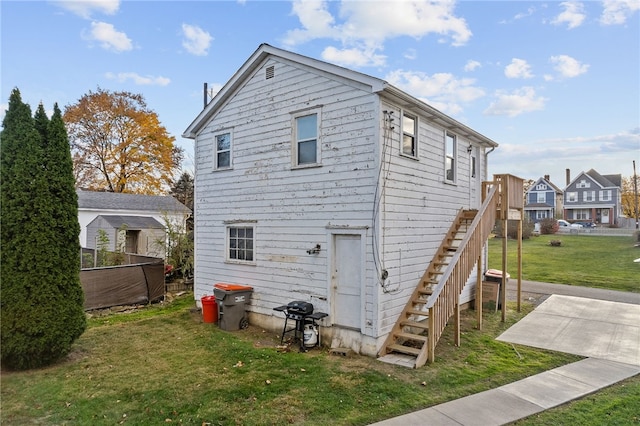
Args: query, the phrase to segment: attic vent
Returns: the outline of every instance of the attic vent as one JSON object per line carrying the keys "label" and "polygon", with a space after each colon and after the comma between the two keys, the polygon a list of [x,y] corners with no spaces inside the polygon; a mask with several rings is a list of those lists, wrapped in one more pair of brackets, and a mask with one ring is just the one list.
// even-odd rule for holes
{"label": "attic vent", "polygon": [[266,68],[265,77],[266,79],[270,79],[274,77],[274,66],[270,66]]}

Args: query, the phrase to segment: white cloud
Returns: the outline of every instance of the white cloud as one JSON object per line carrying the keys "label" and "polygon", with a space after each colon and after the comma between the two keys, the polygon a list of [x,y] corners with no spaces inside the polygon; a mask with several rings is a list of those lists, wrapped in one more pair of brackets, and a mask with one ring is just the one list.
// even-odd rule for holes
{"label": "white cloud", "polygon": [[510,173],[525,178],[537,178],[545,174],[550,174],[552,182],[561,187],[565,186],[566,168],[570,169],[571,177],[575,178],[578,173],[594,168],[601,174],[627,173],[630,168],[631,161],[622,169],[620,158],[634,158],[640,148],[640,135],[637,128],[629,131],[621,131],[617,133],[586,136],[533,140],[520,143],[501,143],[498,149],[492,156],[490,173]]}
{"label": "white cloud", "polygon": [[87,40],[99,42],[102,48],[117,52],[128,51],[133,49],[132,41],[127,36],[124,32],[117,31],[113,25],[107,23],[95,21],[91,23],[91,28],[88,34],[86,33],[82,36]]}
{"label": "white cloud", "polygon": [[[301,27],[287,32],[283,40],[284,44],[291,47],[316,39],[330,39],[342,42],[342,48],[334,48],[327,54],[347,53],[352,57],[368,57],[373,59],[365,65],[378,65],[377,59],[382,57],[374,52],[382,49],[384,41],[390,38],[406,36],[417,39],[432,34],[441,35],[442,41],[447,41],[456,46],[465,44],[472,36],[465,20],[454,15],[455,2],[432,2],[427,0],[392,2],[382,2],[344,1],[337,3],[320,0],[305,1],[295,0],[292,7],[292,14],[298,17]],[[336,7],[340,10],[333,14],[329,7]]]}
{"label": "white cloud", "polygon": [[137,85],[146,85],[165,86],[170,83],[170,79],[165,77],[157,76],[142,76],[136,73],[129,72],[127,73],[113,73],[109,72],[105,74],[106,78],[113,80],[116,80],[120,82],[124,82],[129,80],[133,81]]}
{"label": "white cloud", "polygon": [[544,109],[545,103],[547,99],[536,95],[534,88],[530,87],[523,87],[510,93],[503,91],[497,91],[495,95],[496,100],[490,104],[488,108],[484,112],[485,115],[505,115],[512,117],[525,113]]}
{"label": "white cloud", "polygon": [[580,26],[584,22],[586,15],[584,12],[584,5],[580,2],[562,2],[559,6],[564,7],[564,11],[554,18],[550,23],[557,25],[561,25],[565,23],[568,25],[568,29],[572,29]]}
{"label": "white cloud", "polygon": [[640,9],[640,2],[637,0],[605,0],[603,3],[603,10],[600,21],[603,25],[617,25],[624,24],[628,18],[629,18]]}
{"label": "white cloud", "polygon": [[448,73],[437,73],[430,76],[422,72],[412,71],[397,70],[388,74],[384,79],[395,86],[433,106],[445,112],[452,114],[459,114],[463,109],[463,105],[473,101],[484,96],[485,92],[482,88],[475,86],[475,79],[467,78],[459,79]]}
{"label": "white cloud", "polygon": [[415,49],[411,48],[410,48],[406,50],[403,56],[407,59],[411,60],[415,60],[417,57],[417,52]]}
{"label": "white cloud", "polygon": [[386,59],[384,55],[375,54],[375,49],[360,49],[356,48],[340,49],[330,46],[325,48],[321,55],[324,60],[330,62],[345,66],[363,67],[364,66],[380,66],[384,64]]}
{"label": "white cloud", "polygon": [[477,61],[473,60],[468,60],[464,67],[464,71],[470,72],[475,70],[476,69],[481,67],[481,63]]}
{"label": "white cloud", "polygon": [[589,65],[581,63],[575,59],[567,55],[558,55],[550,57],[549,61],[554,65],[554,69],[559,73],[562,78],[571,78],[576,77],[587,72]]}
{"label": "white cloud", "polygon": [[505,67],[504,73],[506,77],[511,78],[520,78],[525,79],[532,78],[531,67],[526,60],[516,58],[512,58],[511,63]]}
{"label": "white cloud", "polygon": [[224,85],[220,83],[211,83],[207,85],[207,94],[209,98],[210,99],[211,99],[216,96],[219,91],[224,87]]}
{"label": "white cloud", "polygon": [[54,1],[54,3],[67,10],[85,19],[90,19],[94,12],[112,15],[118,11],[120,3],[120,0],[57,0],[59,1]]}
{"label": "white cloud", "polygon": [[8,103],[0,103],[0,123],[3,121],[6,114],[6,112],[8,109]]}
{"label": "white cloud", "polygon": [[194,55],[201,56],[207,55],[211,42],[213,38],[210,34],[199,27],[183,23],[182,28],[184,38],[182,45],[188,52]]}

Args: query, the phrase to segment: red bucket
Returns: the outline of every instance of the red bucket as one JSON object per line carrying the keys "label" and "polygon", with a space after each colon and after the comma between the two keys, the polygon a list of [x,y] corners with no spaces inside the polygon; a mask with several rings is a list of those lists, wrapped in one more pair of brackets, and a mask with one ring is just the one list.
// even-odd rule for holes
{"label": "red bucket", "polygon": [[201,298],[203,319],[203,323],[217,323],[218,319],[218,308],[215,296],[210,295],[208,296],[204,296]]}

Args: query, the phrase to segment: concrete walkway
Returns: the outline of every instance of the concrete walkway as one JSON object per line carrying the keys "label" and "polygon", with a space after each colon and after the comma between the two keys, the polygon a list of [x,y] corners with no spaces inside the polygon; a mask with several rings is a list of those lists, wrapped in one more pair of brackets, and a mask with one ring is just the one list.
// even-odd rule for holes
{"label": "concrete walkway", "polygon": [[[380,422],[374,425],[395,426],[424,425],[488,426],[506,424],[582,397],[640,373],[640,294],[617,292],[609,290],[587,289],[581,287],[530,282],[523,282],[523,297],[532,297],[526,295],[542,295],[544,300],[535,310],[499,336],[497,340],[551,350],[577,354],[588,358],[501,387]],[[515,295],[513,280],[507,290]]]}

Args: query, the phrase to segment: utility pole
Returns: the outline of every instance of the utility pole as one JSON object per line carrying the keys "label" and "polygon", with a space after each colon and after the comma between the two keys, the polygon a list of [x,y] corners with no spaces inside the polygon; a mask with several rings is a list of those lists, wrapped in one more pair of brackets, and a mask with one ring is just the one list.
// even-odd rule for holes
{"label": "utility pole", "polygon": [[637,182],[636,167],[635,160],[633,160],[633,167],[634,173],[633,177],[634,191],[635,213],[635,230],[639,229],[639,219],[638,198],[638,187]]}

